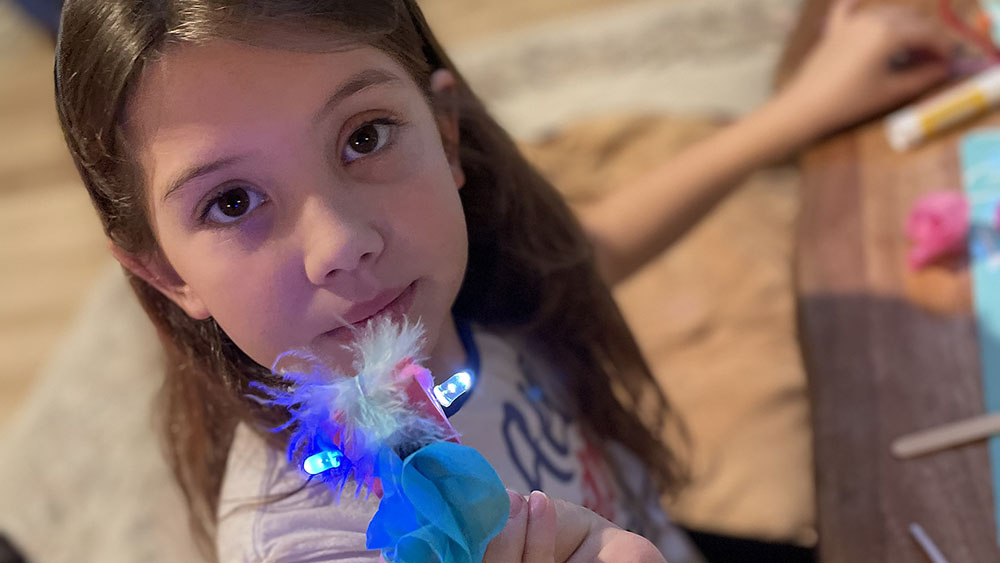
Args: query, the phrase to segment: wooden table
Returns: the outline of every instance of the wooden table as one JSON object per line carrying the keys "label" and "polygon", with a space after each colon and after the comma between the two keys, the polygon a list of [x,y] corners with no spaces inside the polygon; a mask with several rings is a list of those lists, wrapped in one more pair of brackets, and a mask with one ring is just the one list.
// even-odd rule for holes
{"label": "wooden table", "polygon": [[[911,153],[895,154],[888,146],[881,119],[832,137],[807,152],[801,160],[804,188],[796,261],[799,334],[810,383],[813,414],[820,558],[822,562],[919,562],[927,561],[907,531],[910,522],[919,522],[951,562],[1000,561],[987,450],[984,442],[903,462],[890,456],[889,443],[902,434],[984,412],[979,366],[979,346],[973,317],[967,312],[939,316],[915,305],[905,294],[913,280],[905,265],[906,242],[902,226],[911,203],[924,192],[944,188],[960,189],[957,143],[963,129],[938,138]],[[829,1],[807,0],[799,26],[790,41],[779,76],[787,76],[814,40]],[[932,12],[936,1],[909,1]],[[1000,124],[996,114],[972,125]]]}

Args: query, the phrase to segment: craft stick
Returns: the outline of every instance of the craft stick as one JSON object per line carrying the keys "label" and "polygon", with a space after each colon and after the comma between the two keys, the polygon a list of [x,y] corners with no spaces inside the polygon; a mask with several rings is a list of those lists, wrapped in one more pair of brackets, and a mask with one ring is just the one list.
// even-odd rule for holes
{"label": "craft stick", "polygon": [[958,446],[970,442],[987,438],[995,434],[1000,434],[1000,413],[990,413],[905,435],[895,440],[890,447],[894,456],[902,459],[911,458],[944,449]]}
{"label": "craft stick", "polygon": [[932,563],[949,563],[935,544],[926,533],[922,527],[917,523],[911,523],[908,529],[915,540],[922,549]]}

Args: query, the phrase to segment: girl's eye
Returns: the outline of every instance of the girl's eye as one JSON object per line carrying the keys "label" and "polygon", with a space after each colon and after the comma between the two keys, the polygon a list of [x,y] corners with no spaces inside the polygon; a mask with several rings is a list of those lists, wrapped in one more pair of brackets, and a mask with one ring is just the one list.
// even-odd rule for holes
{"label": "girl's eye", "polygon": [[254,190],[249,190],[242,187],[236,187],[219,192],[208,204],[201,215],[202,222],[207,222],[225,224],[235,222],[264,202],[264,197]]}
{"label": "girl's eye", "polygon": [[344,148],[343,159],[348,163],[378,151],[383,148],[390,139],[392,126],[396,124],[393,120],[382,119],[366,123],[351,133]]}

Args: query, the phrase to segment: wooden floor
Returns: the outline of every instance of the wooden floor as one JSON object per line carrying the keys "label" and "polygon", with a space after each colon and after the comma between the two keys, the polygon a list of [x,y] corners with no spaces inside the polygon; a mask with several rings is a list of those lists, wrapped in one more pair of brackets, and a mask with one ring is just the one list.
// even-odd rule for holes
{"label": "wooden floor", "polygon": [[[0,0],[0,265],[0,427],[31,387],[47,354],[56,342],[97,275],[110,262],[99,226],[63,143],[53,107],[52,69],[53,41],[30,23],[10,0]],[[449,47],[528,24],[633,0],[506,0],[502,2],[471,2],[467,0],[425,0],[420,3],[441,41]]]}
{"label": "wooden floor", "polygon": [[99,225],[64,146],[53,107],[52,68],[52,41],[27,23],[9,2],[0,0],[0,265],[0,425],[5,421],[35,381],[39,368],[97,274],[108,261]]}

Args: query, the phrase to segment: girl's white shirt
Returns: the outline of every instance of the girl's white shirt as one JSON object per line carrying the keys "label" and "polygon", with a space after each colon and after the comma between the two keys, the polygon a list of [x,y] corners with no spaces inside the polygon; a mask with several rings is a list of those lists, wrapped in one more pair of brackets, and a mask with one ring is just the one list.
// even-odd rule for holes
{"label": "girl's white shirt", "polygon": [[[682,532],[671,524],[658,502],[655,487],[639,460],[619,444],[609,444],[608,453],[617,457],[624,471],[623,480],[615,479],[599,450],[585,439],[574,420],[556,398],[547,396],[538,384],[541,377],[550,377],[553,372],[500,336],[476,329],[473,334],[480,358],[478,380],[470,398],[450,420],[462,436],[463,443],[475,448],[491,463],[508,488],[525,493],[538,489],[550,496],[583,505],[623,527],[640,533],[654,542],[670,563],[702,561]],[[378,561],[378,552],[365,550],[366,530],[379,502],[376,496],[356,498],[350,484],[337,502],[327,486],[317,481],[302,489],[305,475],[286,460],[284,453],[274,450],[247,426],[238,426],[230,452],[221,492],[217,538],[218,555],[223,563],[235,562]],[[645,528],[639,516],[626,510],[622,498],[627,491],[633,498],[644,499]],[[271,502],[264,502],[273,495],[283,497]]]}

